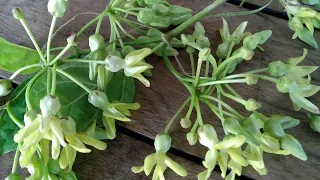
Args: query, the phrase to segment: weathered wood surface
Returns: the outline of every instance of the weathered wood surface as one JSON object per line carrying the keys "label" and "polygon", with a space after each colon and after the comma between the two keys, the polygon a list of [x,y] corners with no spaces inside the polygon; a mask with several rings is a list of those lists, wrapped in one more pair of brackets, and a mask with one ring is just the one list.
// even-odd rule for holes
{"label": "weathered wood surface", "polygon": [[[279,0],[273,0],[267,8],[281,12],[285,9],[283,7],[280,3]],[[247,0],[244,2],[254,4],[256,5],[263,6],[270,2],[270,0]],[[236,0],[240,2],[242,1],[240,0]]]}
{"label": "weathered wood surface", "polygon": [[[263,82],[255,86],[235,86],[244,97],[251,97],[257,99],[263,106],[261,112],[267,115],[275,113],[285,115],[290,115],[301,119],[301,124],[289,132],[299,139],[309,157],[308,161],[302,162],[290,156],[284,157],[267,155],[265,159],[269,174],[266,176],[261,177],[256,173],[251,170],[247,170],[247,174],[258,179],[319,179],[320,166],[320,160],[319,156],[320,148],[317,141],[319,135],[311,130],[303,113],[292,111],[292,107],[287,95],[277,93],[274,85]],[[187,92],[170,73],[164,66],[160,58],[154,57],[147,60],[156,67],[153,71],[154,75],[150,80],[152,85],[149,89],[137,82],[137,94],[136,101],[142,104],[141,109],[133,114],[134,121],[130,123],[120,125],[152,138],[165,127],[168,120],[174,113],[187,96]],[[285,60],[292,56],[300,56],[302,53],[302,48],[309,48],[309,53],[304,64],[319,65],[319,50],[310,49],[307,45],[297,40],[291,40],[292,32],[288,29],[286,21],[262,14],[255,15],[227,18],[232,30],[241,22],[245,20],[249,20],[248,31],[255,32],[261,30],[269,29],[273,30],[273,35],[270,39],[264,46],[265,53],[257,52],[253,61],[243,63],[238,72],[243,72],[249,69],[256,69],[264,67],[273,60]],[[4,37],[12,42],[19,43],[32,47],[23,29],[18,22],[11,18],[11,8],[18,5],[29,12],[24,13],[37,39],[43,44],[46,40],[47,35],[51,19],[46,10],[46,2],[22,1],[2,1],[0,4],[0,20],[1,24],[0,31],[0,36]],[[175,147],[189,153],[200,157],[204,157],[205,149],[200,146],[189,147],[185,138],[185,135],[188,131],[180,129],[178,121],[172,128],[173,143]],[[105,2],[101,1],[83,1],[70,3],[70,10],[65,19],[71,18],[74,14],[85,11],[98,11],[103,9]],[[54,41],[55,45],[64,45],[66,37],[77,30],[91,18],[86,16],[81,16],[61,31]],[[214,49],[219,43],[217,29],[222,27],[220,19],[205,19],[204,22],[205,27]],[[207,0],[199,1],[194,0],[182,1],[177,0],[172,3],[180,4],[198,10],[204,7],[212,1]],[[222,133],[220,123],[218,119],[208,111],[205,118],[207,122],[213,123],[217,129],[221,138]],[[245,10],[229,4],[225,5],[214,13],[219,13],[229,11],[236,11]],[[311,76],[319,86],[320,78],[320,72],[318,71]],[[320,106],[320,99],[318,94],[311,99],[316,105]],[[231,105],[243,112],[242,107],[235,103],[230,102]],[[180,59],[185,67],[189,64],[182,55]],[[316,39],[320,39],[320,32],[315,32]],[[103,28],[106,35],[109,29]],[[107,23],[102,27],[108,27]]]}
{"label": "weathered wood surface", "polygon": [[[144,172],[137,174],[131,173],[131,167],[143,165],[144,157],[154,152],[153,146],[120,133],[118,133],[118,136],[115,140],[107,142],[108,146],[107,150],[103,151],[92,149],[92,152],[88,154],[83,154],[79,153],[73,168],[79,180],[88,180],[92,179],[97,180],[128,180],[126,179],[135,180],[146,180],[151,178],[152,174],[147,177],[145,176]],[[165,174],[168,179],[181,179],[194,180],[199,172],[203,171],[205,169],[200,165],[169,153],[168,156],[172,158],[182,165],[188,172],[188,176],[184,178],[178,176],[172,171],[168,169]],[[0,175],[0,179],[4,179],[11,171],[12,160],[15,152],[8,153],[0,158],[0,164],[1,168]],[[210,179],[215,180],[222,179],[219,172],[214,171]],[[28,177],[28,173],[24,170],[22,174]]]}

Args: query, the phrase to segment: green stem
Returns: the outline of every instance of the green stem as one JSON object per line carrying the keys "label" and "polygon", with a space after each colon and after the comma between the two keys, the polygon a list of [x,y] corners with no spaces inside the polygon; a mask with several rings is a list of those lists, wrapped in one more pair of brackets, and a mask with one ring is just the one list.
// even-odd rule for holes
{"label": "green stem", "polygon": [[16,173],[17,171],[18,166],[19,162],[19,158],[20,154],[19,148],[17,148],[16,151],[14,158],[12,169],[12,173]]}
{"label": "green stem", "polygon": [[43,65],[44,64],[38,63],[40,64],[34,64],[26,66],[23,67],[19,69],[12,74],[9,79],[12,80],[19,74],[25,70],[36,67],[39,67]]}
{"label": "green stem", "polygon": [[114,19],[117,25],[123,33],[133,40],[134,40],[138,39],[136,38],[126,31],[123,27],[120,22],[115,19]]}
{"label": "green stem", "polygon": [[243,105],[247,104],[246,103],[246,100],[243,99],[232,95],[224,92],[222,89],[223,88],[220,88],[221,92],[222,95],[226,97],[239,103]]}
{"label": "green stem", "polygon": [[55,16],[53,16],[49,32],[47,43],[47,63],[49,63],[51,59],[50,58],[50,54],[51,54],[50,52],[52,37],[54,29],[57,19],[57,17]]}
{"label": "green stem", "polygon": [[95,34],[99,34],[100,29],[101,27],[102,21],[104,17],[104,16],[105,15],[101,14],[98,20],[95,32]]}
{"label": "green stem", "polygon": [[138,13],[127,10],[119,8],[111,8],[114,10],[122,12],[136,16],[138,16]]}
{"label": "green stem", "polygon": [[47,74],[47,84],[46,82],[47,86],[47,94],[49,95],[50,94],[50,90],[51,78],[51,73],[50,69],[48,69]]}
{"label": "green stem", "polygon": [[232,50],[235,44],[235,40],[234,42],[233,40],[228,50],[226,58],[227,59],[231,56]]}
{"label": "green stem", "polygon": [[190,61],[191,66],[192,76],[195,76],[195,67],[193,66],[195,66],[194,62],[194,58],[193,53],[189,53]]}
{"label": "green stem", "polygon": [[121,47],[124,48],[124,44],[121,38],[121,36],[118,30],[117,26],[113,17],[114,16],[110,16],[108,17],[112,19],[112,25],[117,36],[119,40]]}
{"label": "green stem", "polygon": [[199,124],[199,120],[197,118],[196,121],[195,121],[193,126],[190,132],[194,132],[192,133],[196,132],[197,129]]}
{"label": "green stem", "polygon": [[221,93],[219,88],[217,88],[217,97],[219,101],[218,103],[218,107],[220,115],[223,117],[222,107],[221,100]]}
{"label": "green stem", "polygon": [[199,79],[201,69],[202,65],[202,62],[204,62],[200,59],[198,59],[197,69],[196,72],[195,81],[193,82],[193,86],[197,86]]}
{"label": "green stem", "polygon": [[57,75],[56,71],[57,67],[57,63],[56,62],[53,66],[52,73],[52,82],[51,95],[55,95],[56,89],[56,73]]}
{"label": "green stem", "polygon": [[191,102],[189,108],[185,117],[188,119],[190,119],[190,117],[192,113],[194,106],[194,98],[195,100],[194,96],[195,92],[193,90],[191,96],[192,97]]}
{"label": "green stem", "polygon": [[170,120],[166,127],[164,131],[164,133],[168,133],[169,130],[171,126],[177,117],[189,102],[191,100],[191,96],[190,98],[189,96],[181,106]]}
{"label": "green stem", "polygon": [[94,63],[101,64],[105,64],[107,63],[103,60],[97,60],[83,59],[66,59],[61,62],[70,63],[80,62],[83,63]]}
{"label": "green stem", "polygon": [[265,80],[275,83],[279,82],[278,81],[278,79],[263,75],[255,75],[257,76],[261,79]]}
{"label": "green stem", "polygon": [[7,105],[7,111],[10,117],[15,124],[20,128],[22,128],[24,126],[23,123],[21,123],[17,117],[16,117],[12,111],[10,104],[10,101]]}
{"label": "green stem", "polygon": [[177,27],[166,35],[166,39],[169,40],[170,40],[178,35],[193,24],[200,20],[202,18],[209,14],[211,11],[217,8],[223,4],[227,0],[216,0],[205,8],[193,16]]}
{"label": "green stem", "polygon": [[222,122],[222,125],[224,121],[224,117],[220,115],[217,111],[217,109],[213,104],[208,101],[202,101],[208,105],[208,106],[214,113]]}
{"label": "green stem", "polygon": [[243,5],[246,1],[247,0],[242,0],[242,1],[239,6],[242,7]]}
{"label": "green stem", "polygon": [[214,72],[214,77],[217,77],[218,73],[229,63],[235,60],[236,60],[242,56],[238,55],[235,55],[233,56],[232,56],[224,60],[217,68]]}
{"label": "green stem", "polygon": [[50,49],[51,53],[53,51],[60,51],[64,49],[64,47],[55,47]]}
{"label": "green stem", "polygon": [[152,53],[153,53],[159,49],[164,45],[165,45],[165,43],[163,40],[162,42],[157,45],[157,46],[152,49]]}
{"label": "green stem", "polygon": [[197,119],[199,122],[200,127],[202,124],[203,126],[203,122],[201,113],[199,100],[196,94],[195,97],[195,107],[197,114]]}
{"label": "green stem", "polygon": [[[205,76],[206,77],[208,77],[209,69],[209,63],[210,63],[207,59],[206,63]],[[202,93],[205,89],[205,87],[201,87],[201,91]]]}
{"label": "green stem", "polygon": [[[243,98],[228,84],[224,84],[225,87],[234,95],[239,98]],[[220,88],[222,89],[221,86]]]}
{"label": "green stem", "polygon": [[58,69],[56,69],[56,71],[65,76],[74,82],[83,89],[90,94],[92,91],[91,89],[86,86],[78,80],[71,75],[62,70]]}
{"label": "green stem", "polygon": [[246,79],[232,79],[230,80],[221,80],[209,82],[198,84],[197,87],[207,86],[211,85],[220,84],[237,83],[246,83]]}
{"label": "green stem", "polygon": [[33,44],[35,47],[40,57],[45,64],[45,58],[42,51],[34,37],[27,24],[25,20],[26,19],[21,19],[20,21],[27,33],[33,43]]}
{"label": "green stem", "polygon": [[72,46],[71,42],[70,44],[69,42],[66,47],[49,63],[50,66],[57,62]]}
{"label": "green stem", "polygon": [[28,110],[32,110],[33,109],[32,104],[30,98],[30,91],[33,84],[48,68],[46,67],[41,70],[39,71],[38,72],[28,83],[26,90],[25,98]]}
{"label": "green stem", "polygon": [[99,20],[100,16],[98,16],[93,19],[80,29],[80,30],[76,35],[77,38],[81,37],[82,34],[90,27]]}
{"label": "green stem", "polygon": [[206,95],[200,95],[200,98],[203,98],[215,101],[215,102],[219,103],[232,113],[233,113],[237,116],[241,118],[244,117],[233,108],[231,106],[224,102],[219,99],[212,96]]}

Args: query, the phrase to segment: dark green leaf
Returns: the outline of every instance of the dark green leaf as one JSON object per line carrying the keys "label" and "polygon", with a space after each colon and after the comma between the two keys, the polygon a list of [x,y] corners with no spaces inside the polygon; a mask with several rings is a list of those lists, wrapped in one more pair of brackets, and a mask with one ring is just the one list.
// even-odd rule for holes
{"label": "dark green leaf", "polygon": [[[21,68],[28,65],[39,63],[40,58],[38,54],[35,50],[25,47],[11,43],[0,37],[0,69],[2,69],[10,72],[14,72],[20,68]],[[22,74],[27,74],[32,73],[38,70],[40,68],[30,68],[30,69],[23,71]]]}
{"label": "dark green leaf", "polygon": [[[16,149],[17,145],[14,141],[13,139],[14,135],[19,129],[19,127],[13,122],[8,113],[7,110],[4,110],[1,115],[0,118],[0,155],[2,155],[15,149]],[[28,77],[28,79],[18,86],[16,90],[15,90],[10,98],[10,106],[16,118],[23,122],[23,118],[26,111],[25,94],[25,90],[26,86],[30,79]]]}

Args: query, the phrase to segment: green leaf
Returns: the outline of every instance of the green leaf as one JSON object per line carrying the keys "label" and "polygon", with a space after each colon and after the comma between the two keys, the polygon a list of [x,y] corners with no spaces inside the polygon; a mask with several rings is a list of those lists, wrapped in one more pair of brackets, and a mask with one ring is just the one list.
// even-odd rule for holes
{"label": "green leaf", "polygon": [[[8,113],[7,110],[4,110],[1,115],[0,118],[0,155],[2,155],[15,149],[16,149],[17,145],[14,141],[13,139],[14,135],[19,129],[19,127],[13,122]],[[25,95],[24,97],[26,86],[30,79],[28,78],[22,83],[17,87],[10,98],[10,106],[16,118],[17,118],[22,121],[26,110]]]}
{"label": "green leaf", "polygon": [[[37,52],[38,51],[29,48],[11,43],[0,37],[0,69],[2,69],[10,72],[14,72],[19,69],[25,66],[34,64],[39,63],[40,57]],[[31,68],[22,72],[22,74],[29,74],[35,72],[40,69],[37,67],[35,68]]]}

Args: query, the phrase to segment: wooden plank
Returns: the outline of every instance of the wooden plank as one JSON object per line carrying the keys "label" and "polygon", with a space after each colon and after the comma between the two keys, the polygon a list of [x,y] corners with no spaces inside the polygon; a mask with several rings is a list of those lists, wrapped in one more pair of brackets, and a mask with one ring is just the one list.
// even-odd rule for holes
{"label": "wooden plank", "polygon": [[[279,0],[273,0],[267,8],[281,12],[285,10],[284,9],[282,5],[280,4]],[[247,0],[244,2],[249,3],[256,5],[263,6],[270,2],[270,0]],[[242,1],[240,0],[236,0],[240,2]]]}
{"label": "wooden plank", "polygon": [[[118,136],[115,140],[107,142],[109,147],[104,151],[93,149],[91,153],[85,154],[78,153],[76,161],[73,168],[79,180],[87,180],[91,179],[98,180],[109,179],[124,180],[128,179],[133,180],[146,180],[151,178],[152,174],[147,178],[144,173],[134,174],[131,170],[131,166],[138,166],[143,165],[144,157],[154,152],[154,148],[150,145],[118,132]],[[184,178],[176,175],[174,172],[168,169],[165,173],[166,179],[183,179],[192,180],[197,179],[197,174],[205,169],[198,164],[168,153],[167,155],[180,164],[188,171],[188,176]],[[0,179],[5,179],[6,176],[11,173],[12,160],[15,152],[10,153],[5,155],[0,158],[0,164],[1,168],[0,175]],[[222,179],[219,172],[214,171],[210,179],[215,180]],[[21,173],[25,176],[28,176],[28,172],[24,171]]]}
{"label": "wooden plank", "polygon": [[[261,177],[249,170],[248,174],[258,179],[297,179],[301,178],[318,179],[319,175],[315,172],[319,171],[319,153],[320,148],[315,141],[319,136],[310,129],[304,114],[292,111],[292,107],[287,95],[276,93],[275,88],[267,83],[260,83],[256,86],[252,86],[239,90],[244,97],[252,97],[258,100],[262,103],[263,107],[261,111],[266,114],[272,114],[276,113],[284,115],[291,115],[302,120],[301,125],[288,132],[292,134],[299,139],[309,156],[308,162],[301,162],[291,157],[269,156],[266,157],[266,165],[269,169],[269,175]],[[136,101],[141,102],[142,108],[134,114],[134,121],[123,126],[152,138],[165,127],[167,121],[187,95],[185,90],[179,84],[165,67],[159,58],[153,57],[148,60],[155,66],[154,75],[151,79],[152,87],[147,89],[137,82],[137,88],[138,88]],[[262,14],[228,18],[228,22],[233,29],[241,22],[245,20],[249,20],[248,30],[252,32],[267,29],[273,30],[273,35],[269,41],[264,45],[265,53],[256,52],[255,60],[246,63],[240,67],[239,72],[251,69],[256,69],[264,67],[272,60],[283,60],[293,56],[297,56],[301,55],[303,46],[309,49],[309,54],[305,63],[319,65],[317,61],[319,51],[311,49],[303,43],[297,40],[290,40],[292,33],[288,28],[286,21]],[[23,2],[19,5],[27,4],[31,9],[26,15],[31,27],[36,33],[36,37],[43,43],[46,39],[48,27],[50,19],[46,12],[45,3],[40,3],[36,5],[30,2]],[[11,18],[9,19],[11,12],[10,7],[17,4],[16,1],[8,1],[1,11],[0,16],[2,24],[0,31],[0,35],[5,37],[14,42],[21,43],[28,42],[23,30],[18,23]],[[173,128],[172,134],[174,142],[174,146],[182,150],[202,158],[206,150],[198,146],[190,147],[185,139],[186,130],[181,130],[177,123]],[[218,40],[217,29],[221,27],[221,21],[217,19],[211,19],[207,18],[204,22],[209,37],[213,45],[213,49],[216,48]],[[84,11],[82,7],[86,7],[86,11],[97,11],[102,9],[101,2],[94,3],[86,2],[74,2],[75,6],[71,5],[72,9],[66,16],[70,18],[73,14]],[[63,45],[65,40],[62,40],[90,19],[85,17],[78,19],[65,29],[61,33],[54,42]],[[176,4],[180,4],[198,10],[211,2],[210,0],[200,1],[193,0],[186,1],[172,1]],[[211,121],[219,131],[218,131],[221,138],[221,132],[219,120],[207,110],[206,119]],[[229,11],[237,11],[244,10],[229,4],[225,5],[214,13],[219,13]],[[313,78],[318,85],[319,83],[319,70],[313,74]],[[319,107],[320,101],[318,95],[312,99]],[[185,67],[187,62],[183,56],[180,58]],[[233,103],[229,103],[241,111],[241,107],[232,102]],[[320,39],[319,32],[315,32],[316,39]],[[37,15],[41,13],[41,17]]]}

